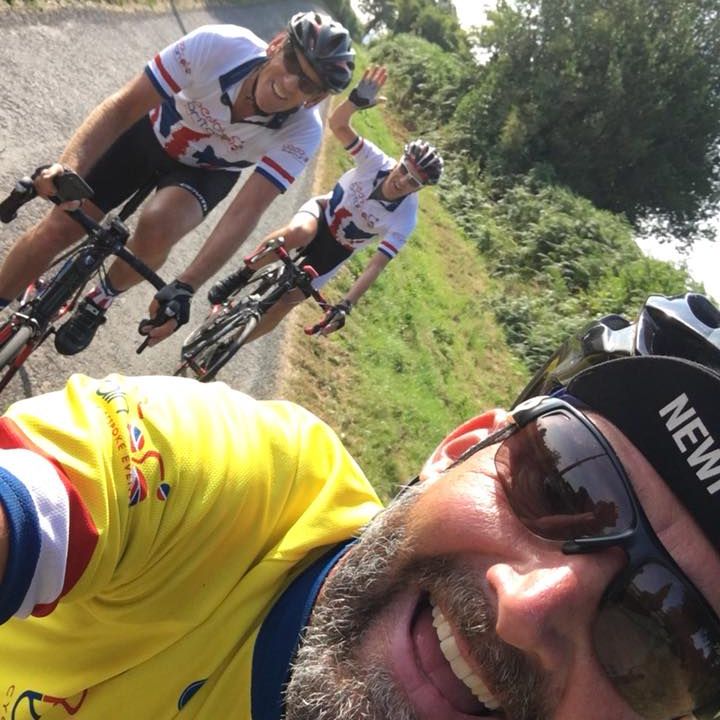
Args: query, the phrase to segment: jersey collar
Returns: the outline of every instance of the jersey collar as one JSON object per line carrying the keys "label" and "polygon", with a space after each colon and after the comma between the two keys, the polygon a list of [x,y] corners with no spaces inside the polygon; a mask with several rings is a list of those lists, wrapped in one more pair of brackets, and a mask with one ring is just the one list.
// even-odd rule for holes
{"label": "jersey collar", "polygon": [[252,663],[251,714],[252,720],[281,720],[284,714],[283,692],[290,678],[290,664],[293,659],[316,598],[323,583],[331,569],[355,541],[351,539],[334,546],[296,577],[275,603],[262,624],[255,643]]}
{"label": "jersey collar", "polygon": [[372,197],[377,193],[379,193],[379,188],[386,177],[390,174],[391,170],[379,170],[373,182],[373,190],[370,197],[383,206],[386,210],[391,212],[395,210],[408,195],[404,195],[396,200],[383,200],[378,197]]}

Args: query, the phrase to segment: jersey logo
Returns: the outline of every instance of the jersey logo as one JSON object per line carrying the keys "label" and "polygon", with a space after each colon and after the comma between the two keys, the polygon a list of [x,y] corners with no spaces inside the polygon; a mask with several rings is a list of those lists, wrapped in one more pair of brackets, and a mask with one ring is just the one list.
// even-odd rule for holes
{"label": "jersey logo", "polygon": [[[68,698],[61,698],[55,697],[31,690],[26,690],[19,696],[12,709],[10,720],[14,720],[20,716],[16,714],[27,701],[27,707],[33,720],[40,720],[43,716],[45,711],[50,711],[49,707],[43,708],[42,705],[48,705],[51,707],[60,707],[69,716],[75,715],[80,709],[87,695],[87,690],[84,691],[72,701]],[[0,720],[5,720],[6,715],[2,715]]]}
{"label": "jersey logo", "polygon": [[228,161],[217,156],[214,149],[208,145],[204,150],[194,152],[192,156],[199,165],[216,168],[247,168],[255,163],[244,160],[234,162]]}
{"label": "jersey logo", "polygon": [[206,679],[198,680],[191,683],[183,690],[178,700],[178,710],[182,710],[187,703],[202,687],[207,682],[207,678]]}
{"label": "jersey logo", "polygon": [[333,217],[333,221],[329,227],[330,233],[336,238],[341,222],[346,218],[351,217],[352,213],[345,208],[340,208]]}

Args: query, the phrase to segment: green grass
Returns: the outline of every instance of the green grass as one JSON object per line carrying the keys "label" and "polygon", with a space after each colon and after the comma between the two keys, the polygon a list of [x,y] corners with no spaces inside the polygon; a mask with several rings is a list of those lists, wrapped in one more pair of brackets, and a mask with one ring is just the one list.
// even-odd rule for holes
{"label": "green grass", "polygon": [[[344,330],[320,341],[303,336],[301,327],[317,319],[317,307],[307,302],[293,316],[288,361],[281,394],[310,408],[335,428],[381,494],[388,498],[396,484],[414,475],[440,439],[466,418],[491,407],[508,406],[525,378],[525,369],[514,359],[491,315],[481,310],[479,301],[490,285],[483,259],[440,204],[437,189],[422,190],[418,225],[407,245],[358,304]],[[377,108],[353,116],[353,127],[392,155],[399,155],[407,134],[391,116]],[[318,192],[331,188],[340,173],[352,165],[345,152],[329,131],[316,180]],[[369,247],[358,253],[325,292],[329,299],[340,299],[376,249]]]}

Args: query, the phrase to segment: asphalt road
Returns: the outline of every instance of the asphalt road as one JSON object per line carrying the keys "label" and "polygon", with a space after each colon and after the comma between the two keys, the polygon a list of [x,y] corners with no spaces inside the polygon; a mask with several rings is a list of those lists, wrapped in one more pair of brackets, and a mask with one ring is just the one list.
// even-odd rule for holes
{"label": "asphalt road", "polygon": [[[310,3],[282,1],[251,6],[179,11],[173,7],[166,13],[75,7],[45,12],[0,9],[0,193],[11,190],[16,179],[59,155],[67,139],[94,106],[138,72],[153,54],[186,32],[206,23],[231,22],[249,27],[266,40],[283,27],[293,12],[317,7]],[[177,365],[182,338],[206,315],[206,286],[198,288],[189,325],[162,343],[138,356],[135,351],[141,339],[136,330],[155,291],[145,282],[117,299],[89,349],[71,359],[57,355],[51,340],[34,353],[0,397],[0,409],[16,399],[59,388],[73,371],[99,376],[112,372],[139,375],[171,373]],[[292,315],[271,334],[243,349],[218,378],[256,397],[272,397],[285,333]],[[236,256],[238,260],[268,232],[284,223],[311,194],[313,169],[311,165],[287,193],[276,200]],[[223,203],[197,230],[179,242],[159,274],[169,281],[190,261],[225,208]],[[37,200],[22,209],[13,224],[0,226],[0,254],[4,255],[16,236],[45,211],[44,201]]]}

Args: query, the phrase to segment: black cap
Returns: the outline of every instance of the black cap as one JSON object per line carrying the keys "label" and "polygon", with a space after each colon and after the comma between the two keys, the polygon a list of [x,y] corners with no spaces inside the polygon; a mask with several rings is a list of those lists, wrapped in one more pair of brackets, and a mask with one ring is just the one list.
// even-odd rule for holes
{"label": "black cap", "polygon": [[694,362],[676,358],[653,356],[636,356],[609,361],[592,367],[579,374],[568,384],[566,392],[606,418],[621,430],[653,466],[675,495],[689,511],[710,541],[720,552],[720,375]]}

